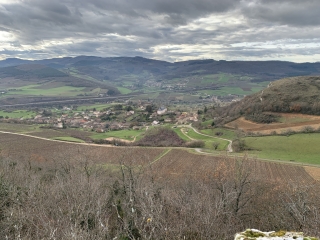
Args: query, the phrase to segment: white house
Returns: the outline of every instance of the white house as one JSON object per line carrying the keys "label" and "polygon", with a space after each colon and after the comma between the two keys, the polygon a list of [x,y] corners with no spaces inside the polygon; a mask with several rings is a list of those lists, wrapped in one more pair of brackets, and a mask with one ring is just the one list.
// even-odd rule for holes
{"label": "white house", "polygon": [[157,114],[160,115],[161,115],[167,112],[167,108],[163,107],[161,107],[157,110]]}

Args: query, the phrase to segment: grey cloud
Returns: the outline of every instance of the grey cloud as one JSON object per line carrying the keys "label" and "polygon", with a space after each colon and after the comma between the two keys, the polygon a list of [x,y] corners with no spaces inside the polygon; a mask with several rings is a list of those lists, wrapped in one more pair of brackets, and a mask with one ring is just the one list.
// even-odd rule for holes
{"label": "grey cloud", "polygon": [[[93,0],[89,3],[97,8],[132,15],[136,15],[143,16],[145,15],[140,13],[145,11],[150,12],[169,15],[174,14],[186,15],[191,18],[214,12],[223,12],[228,10],[236,5],[241,1],[237,0],[226,0],[222,1],[218,0],[175,0],[176,1],[168,0],[137,0],[133,1],[129,0],[120,0],[116,1],[108,0]],[[81,4],[87,3],[87,1],[82,1]]]}
{"label": "grey cloud", "polygon": [[[45,51],[41,52],[25,51],[23,56],[39,57],[44,56],[68,55],[73,56],[83,54],[101,56],[134,56],[138,55],[160,59],[175,60],[184,57],[197,58],[210,54],[218,54],[223,55],[227,58],[234,57],[245,57],[251,54],[255,57],[262,56],[277,56],[276,53],[289,54],[289,50],[277,49],[270,50],[245,47],[241,48],[232,47],[235,43],[266,42],[276,42],[282,39],[284,44],[293,40],[303,44],[320,40],[320,16],[317,12],[320,7],[320,2],[312,0],[281,0],[182,0],[88,0],[22,0],[18,3],[6,4],[0,4],[0,31],[8,32],[14,35],[16,39],[6,45],[18,47],[25,45],[42,46],[45,41],[60,41],[59,45],[46,45]],[[214,18],[219,16],[222,22],[211,27],[211,23],[197,23],[197,19],[210,16]],[[199,51],[189,52],[182,47],[186,44],[199,46]],[[238,17],[242,21],[227,22],[229,16]],[[298,51],[292,51],[292,54],[312,54],[312,51]],[[172,46],[167,50],[154,51],[164,45]],[[193,28],[188,28],[190,22],[194,24]],[[214,49],[206,46],[221,46]],[[4,54],[9,56],[9,50]],[[15,50],[10,53],[15,56]],[[205,49],[212,49],[211,53]]]}
{"label": "grey cloud", "polygon": [[282,24],[294,26],[311,26],[320,25],[320,14],[319,16],[320,3],[319,1],[309,0],[302,1],[294,0],[284,0],[280,1],[274,0],[263,0],[253,1],[244,1],[242,10],[245,16],[252,19],[256,19],[267,22],[275,24]]}

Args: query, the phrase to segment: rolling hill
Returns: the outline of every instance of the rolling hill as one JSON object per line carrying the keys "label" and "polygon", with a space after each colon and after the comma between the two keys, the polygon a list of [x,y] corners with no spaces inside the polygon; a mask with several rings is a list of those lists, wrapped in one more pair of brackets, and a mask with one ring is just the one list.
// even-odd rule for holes
{"label": "rolling hill", "polygon": [[[64,95],[70,97],[81,95],[97,96],[101,94],[116,95],[132,93],[136,94],[144,94],[145,99],[153,98],[161,100],[166,99],[190,102],[204,99],[209,99],[214,96],[226,97],[230,94],[241,97],[255,93],[261,90],[274,80],[286,77],[320,75],[320,63],[298,63],[275,61],[218,61],[210,59],[204,60],[193,60],[173,63],[139,57],[107,57],[79,56],[74,58],[70,57],[39,60],[6,59],[0,62],[0,89],[4,90],[13,88],[19,90],[15,97],[21,93],[20,88],[30,85],[37,89],[47,89],[67,86],[77,88],[78,93],[70,92]],[[15,94],[11,92],[10,96],[2,95],[0,100],[10,97]],[[21,95],[26,95],[36,93],[34,90]],[[48,96],[47,92],[42,92],[43,98]],[[35,83],[39,86],[34,87]],[[163,94],[167,94],[164,98]]]}
{"label": "rolling hill", "polygon": [[247,96],[243,99],[219,110],[218,111],[221,119],[224,118],[228,121],[232,120],[241,116],[245,116],[247,119],[262,123],[270,123],[275,121],[277,116],[272,113],[298,113],[314,115],[320,115],[320,76],[306,76],[302,77],[295,77],[287,78],[272,82],[269,83],[268,87],[254,94]]}
{"label": "rolling hill", "polygon": [[[74,68],[85,71],[87,74],[95,76],[101,79],[108,77],[114,78],[130,74],[139,75],[147,72],[147,73],[154,75],[158,80],[197,75],[215,74],[221,72],[233,74],[250,75],[255,75],[255,81],[262,81],[284,77],[306,75],[311,75],[316,73],[320,73],[320,63],[296,63],[280,61],[218,61],[210,59],[204,60],[193,60],[173,63],[139,57],[109,57],[105,58],[88,56],[81,56],[73,58],[69,57],[30,61],[12,58],[0,61],[0,67],[4,67],[15,66],[28,63],[45,65],[52,68],[61,69]],[[98,73],[93,69],[99,69]]]}
{"label": "rolling hill", "polygon": [[13,97],[17,99],[13,102],[16,103],[19,98],[23,99],[17,103],[29,101],[25,98],[36,96],[47,97],[65,97],[88,96],[92,95],[97,96],[97,94],[102,93],[113,95],[120,94],[119,90],[110,84],[92,79],[86,79],[71,75],[67,73],[45,65],[32,63],[34,64],[29,63],[16,66],[12,66],[0,68],[0,87],[2,94],[0,102],[6,103],[7,99]]}
{"label": "rolling hill", "polygon": [[80,56],[73,58],[69,57],[30,61],[18,59],[7,59],[0,62],[0,67],[10,67],[25,64],[38,64],[64,71],[68,73],[77,72],[81,74],[86,75],[101,81],[103,80],[117,82],[122,82],[129,79],[144,83],[146,80],[154,80],[158,81],[171,80],[177,78],[195,77],[194,81],[198,80],[197,76],[204,76],[213,74],[226,73],[234,75],[248,76],[250,82],[256,83],[260,82],[271,81],[285,77],[320,74],[320,63],[297,63],[278,61],[218,61],[210,59],[204,60],[193,60],[173,63],[139,57],[109,57],[105,58],[88,56]]}

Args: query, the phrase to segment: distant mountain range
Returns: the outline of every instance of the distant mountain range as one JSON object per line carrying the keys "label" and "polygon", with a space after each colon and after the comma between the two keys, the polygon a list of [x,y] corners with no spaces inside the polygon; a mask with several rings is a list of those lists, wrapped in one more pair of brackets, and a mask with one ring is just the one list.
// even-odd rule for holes
{"label": "distant mountain range", "polygon": [[75,71],[87,75],[99,80],[115,80],[125,76],[130,76],[139,81],[144,81],[151,78],[158,81],[194,76],[214,74],[222,73],[226,73],[251,76],[251,81],[258,82],[275,80],[286,77],[308,75],[320,75],[320,63],[298,63],[279,61],[216,61],[211,59],[205,60],[193,60],[173,63],[138,57],[109,57],[107,58],[86,56],[73,57],[75,58],[70,57],[39,60],[24,60],[15,58],[11,58],[0,61],[0,68],[9,67],[26,64],[38,64],[59,70],[63,70],[67,74],[68,70]]}
{"label": "distant mountain range", "polygon": [[320,75],[320,63],[298,63],[278,61],[216,61],[211,59],[203,60],[193,60],[173,63],[139,57],[115,57],[107,58],[87,56],[73,57],[38,60],[25,60],[13,58],[0,61],[0,89],[3,93],[0,97],[0,103],[25,103],[30,97],[34,102],[34,97],[43,99],[47,97],[59,99],[63,97],[74,98],[86,96],[92,97],[107,96],[134,95],[141,99],[152,99],[174,101],[183,101],[187,103],[211,99],[218,96],[227,101],[255,93],[263,89],[272,81],[287,77]]}

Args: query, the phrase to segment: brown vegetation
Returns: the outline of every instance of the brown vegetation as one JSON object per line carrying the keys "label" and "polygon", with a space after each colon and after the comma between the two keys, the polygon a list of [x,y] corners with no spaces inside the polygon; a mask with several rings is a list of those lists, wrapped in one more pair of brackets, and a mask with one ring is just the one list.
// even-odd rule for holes
{"label": "brown vegetation", "polygon": [[[197,176],[198,171],[192,174],[191,170],[183,166],[172,169],[169,165],[175,162],[172,158],[180,151],[166,158],[172,163],[163,165],[154,164],[142,168],[137,165],[129,165],[120,159],[116,171],[98,165],[86,158],[71,160],[65,157],[54,163],[25,162],[18,159],[0,159],[0,235],[8,239],[150,239],[232,239],[235,233],[249,227],[265,230],[295,229],[313,235],[319,234],[319,189],[316,184],[296,181],[289,184],[277,181],[271,182],[256,178],[254,162],[243,159],[211,162],[209,170],[204,172],[201,177]],[[163,170],[159,173],[160,166],[166,167],[172,174],[165,174]],[[181,173],[183,177],[173,174],[173,171]],[[193,159],[198,166],[203,165]]]}
{"label": "brown vegetation", "polygon": [[180,147],[185,145],[184,141],[179,137],[177,133],[175,133],[172,129],[165,127],[159,127],[154,129],[148,130],[143,138],[135,142],[134,145],[141,146],[147,146],[166,147]]}
{"label": "brown vegetation", "polygon": [[235,233],[250,227],[265,230],[295,229],[310,235],[316,235],[320,232],[319,205],[319,184],[303,168],[298,166],[258,161],[246,158],[230,158],[226,156],[215,157],[193,154],[183,150],[175,149],[168,151],[160,148],[114,147],[101,147],[45,141],[28,137],[0,134],[0,143],[2,147],[2,155],[0,162],[0,235],[12,239],[115,239],[211,239],[233,239]]}
{"label": "brown vegetation", "polygon": [[59,162],[59,159],[63,158],[72,159],[82,159],[84,156],[96,163],[107,164],[118,164],[120,159],[130,159],[131,163],[139,160],[139,164],[144,165],[154,160],[164,149],[151,148],[147,151],[143,148],[138,148],[130,147],[132,148],[101,146],[93,146],[81,144],[48,141],[29,137],[9,134],[4,134],[0,133],[1,156],[16,159],[27,161],[34,161],[33,156],[35,155],[47,162]]}
{"label": "brown vegetation", "polygon": [[[230,158],[226,156],[218,156],[216,157],[204,155],[196,155],[183,150],[174,149],[167,154],[155,163],[159,174],[178,176],[186,176],[191,175],[200,178],[213,175],[217,169],[227,170],[231,172],[234,166],[235,160],[234,158]],[[307,184],[314,184],[315,180],[307,173],[303,167],[288,164],[284,164],[264,161],[259,161],[249,158],[245,158],[245,160],[250,166],[251,176],[259,180],[264,180],[270,182],[275,182],[287,184],[294,183],[292,182]]]}

